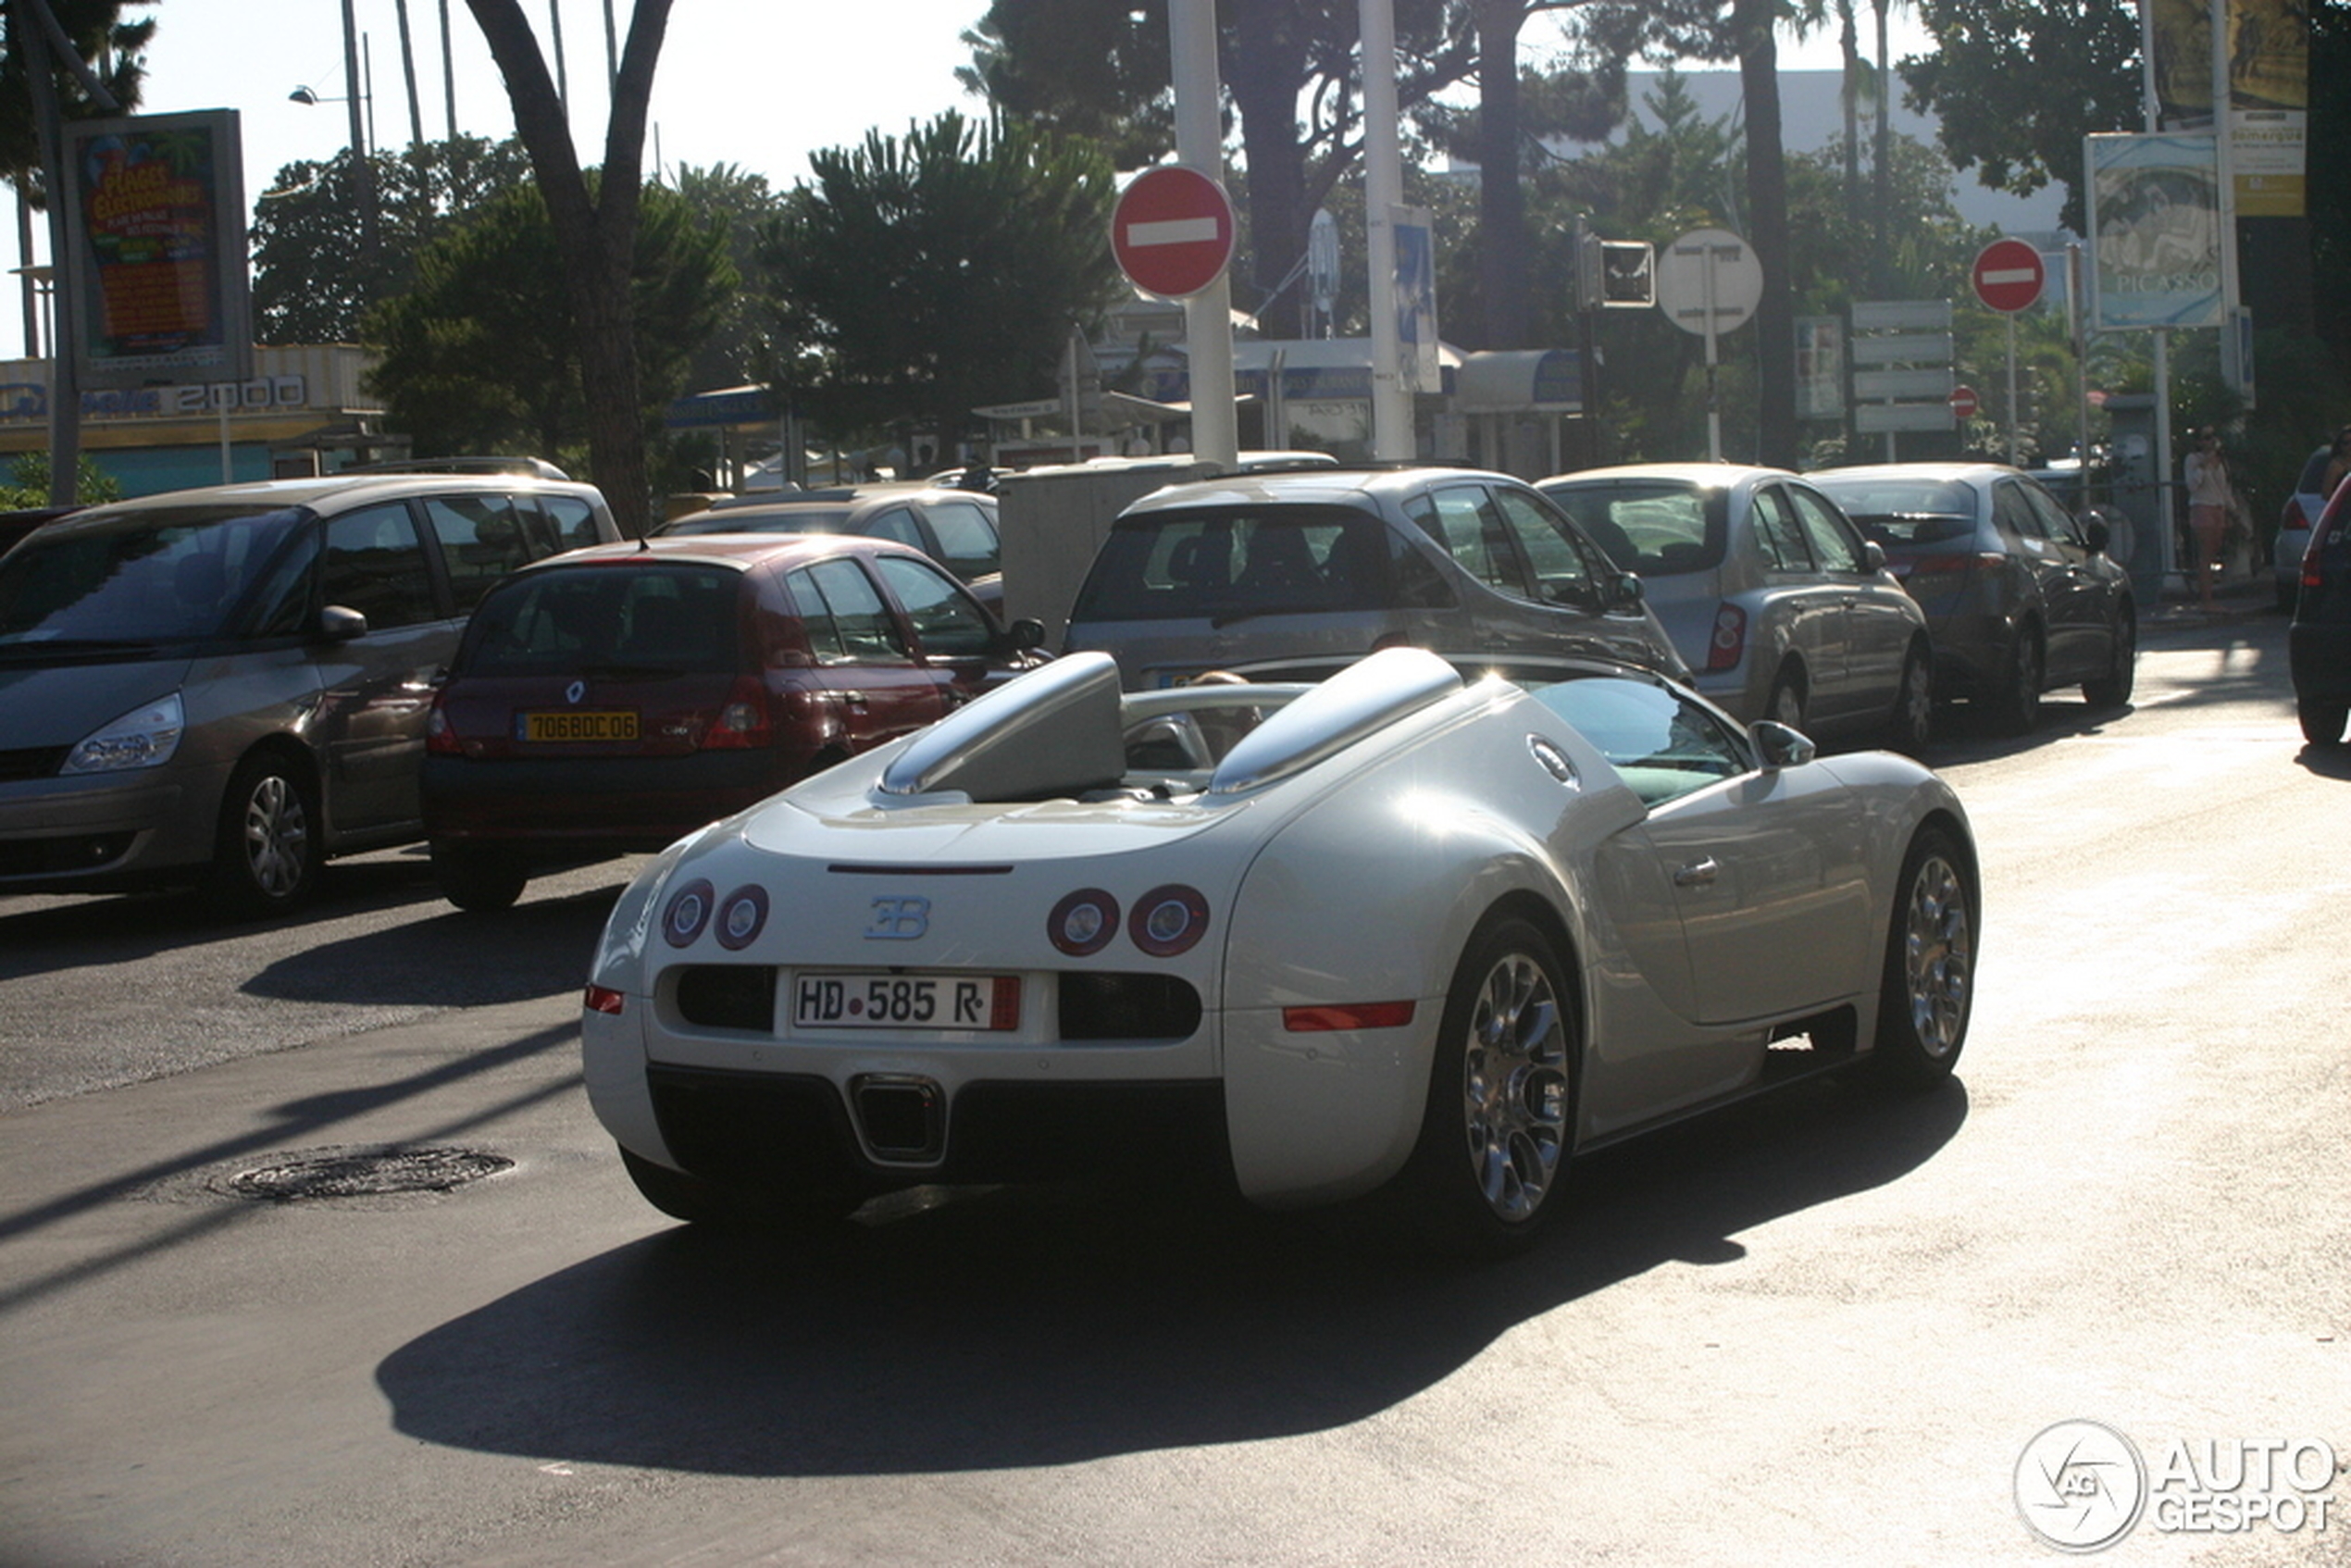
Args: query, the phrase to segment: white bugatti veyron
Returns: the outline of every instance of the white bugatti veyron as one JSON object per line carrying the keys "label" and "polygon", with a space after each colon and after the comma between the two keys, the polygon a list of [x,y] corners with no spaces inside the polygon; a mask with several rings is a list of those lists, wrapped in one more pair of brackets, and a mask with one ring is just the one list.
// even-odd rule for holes
{"label": "white bugatti veyron", "polygon": [[1857,1065],[1921,1086],[1949,1073],[1966,1035],[1980,916],[1972,839],[1956,793],[1926,768],[1884,752],[1819,758],[1800,733],[1766,722],[1745,730],[1691,692],[1635,668],[1572,660],[1504,677],[1411,648],[1378,652],[1318,682],[1218,681],[1123,696],[1107,656],[1070,655],[995,691],[923,733],[848,762],[678,843],[650,863],[615,906],[585,994],[585,1074],[593,1106],[649,1201],[688,1221],[773,1224],[842,1213],[878,1192],[922,1184],[1203,1175],[1269,1208],[1370,1198],[1419,1232],[1472,1250],[1513,1247],[1541,1227],[1574,1155],[1813,1073]]}

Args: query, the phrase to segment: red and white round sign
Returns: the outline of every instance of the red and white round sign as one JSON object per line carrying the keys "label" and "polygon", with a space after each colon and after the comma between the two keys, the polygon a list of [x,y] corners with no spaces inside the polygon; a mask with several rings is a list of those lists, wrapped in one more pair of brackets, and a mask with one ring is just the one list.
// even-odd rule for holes
{"label": "red and white round sign", "polygon": [[1981,303],[1994,310],[2010,314],[2029,308],[2039,299],[2046,280],[2042,256],[2033,245],[2017,239],[2003,239],[1987,245],[1977,256],[1972,271],[1972,287]]}
{"label": "red and white round sign", "polygon": [[1235,221],[1231,203],[1220,181],[1186,165],[1162,165],[1139,174],[1120,195],[1112,218],[1113,253],[1126,276],[1143,292],[1169,299],[1185,299],[1209,288],[1229,265],[1234,244]]}
{"label": "red and white round sign", "polygon": [[1948,395],[1948,404],[1954,417],[1959,420],[1965,420],[1975,417],[1979,407],[1978,393],[1971,387],[1961,384],[1955,387]]}

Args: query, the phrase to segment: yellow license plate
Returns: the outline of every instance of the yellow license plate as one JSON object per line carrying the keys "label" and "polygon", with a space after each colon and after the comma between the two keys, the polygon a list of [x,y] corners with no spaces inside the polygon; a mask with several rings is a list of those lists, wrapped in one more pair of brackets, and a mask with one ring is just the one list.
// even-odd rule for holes
{"label": "yellow license plate", "polygon": [[597,711],[590,712],[529,712],[518,716],[517,739],[525,742],[572,742],[633,740],[639,738],[639,715],[633,711]]}

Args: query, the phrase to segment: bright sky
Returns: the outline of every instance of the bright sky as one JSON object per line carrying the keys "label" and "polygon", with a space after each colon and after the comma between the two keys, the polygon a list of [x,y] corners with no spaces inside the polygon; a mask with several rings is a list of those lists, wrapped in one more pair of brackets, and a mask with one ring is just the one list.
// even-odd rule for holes
{"label": "bright sky", "polygon": [[[976,111],[952,75],[970,56],[959,36],[986,13],[988,0],[676,0],[655,81],[646,158],[665,168],[733,164],[785,190],[807,177],[810,151],[860,143],[870,129],[894,135],[952,106]],[[143,113],[239,109],[249,205],[288,163],[332,158],[349,141],[339,0],[157,0]],[[442,15],[449,17],[458,131],[497,139],[512,132],[512,114],[489,51],[463,0],[407,0],[425,138],[444,138],[451,119],[442,68]],[[583,164],[600,162],[606,108],[605,5],[625,30],[632,0],[524,0],[545,52],[552,19],[561,27],[575,132]],[[404,144],[410,126],[396,0],[353,0],[356,26],[365,40],[374,141],[382,147]],[[1824,33],[1800,46],[1783,42],[1783,68],[1831,68],[1836,64],[1835,35]],[[0,307],[0,353],[23,351],[12,300]],[[1897,15],[1896,55],[1920,47],[1905,9]],[[14,223],[0,223],[0,255],[19,266]],[[305,84],[329,102],[305,106],[288,96]]]}

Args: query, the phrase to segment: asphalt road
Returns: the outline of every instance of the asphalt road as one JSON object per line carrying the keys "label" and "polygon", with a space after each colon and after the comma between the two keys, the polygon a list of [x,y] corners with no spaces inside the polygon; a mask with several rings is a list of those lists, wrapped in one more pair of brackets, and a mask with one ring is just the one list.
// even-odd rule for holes
{"label": "asphalt road", "polygon": [[[2134,712],[2099,717],[2062,702],[2030,742],[1957,731],[1936,748],[1980,832],[1986,880],[1981,991],[1958,1082],[1919,1100],[1822,1083],[1580,1164],[1569,1226],[1528,1258],[1470,1273],[1401,1265],[1325,1228],[1078,1189],[987,1191],[886,1208],[821,1251],[781,1251],[687,1234],[641,1205],[590,1116],[577,1081],[576,988],[617,870],[577,872],[499,917],[461,917],[436,902],[414,855],[337,867],[315,918],[271,928],[210,927],[182,900],[0,902],[0,1563],[1968,1564],[2057,1561],[2021,1516],[2018,1474],[2058,1475],[2038,1436],[2059,1422],[2097,1420],[2137,1445],[2157,1495],[2113,1563],[2351,1562],[2351,1517],[2311,1516],[2351,1497],[2351,1226],[2344,1218],[2351,1080],[2341,1041],[2340,847],[2351,761],[2300,745],[2277,620],[2151,632]],[[267,1202],[236,1193],[293,1158],[394,1145],[498,1157],[511,1167],[443,1192]],[[2252,1498],[2300,1508],[2297,1528],[2183,1529]]]}

